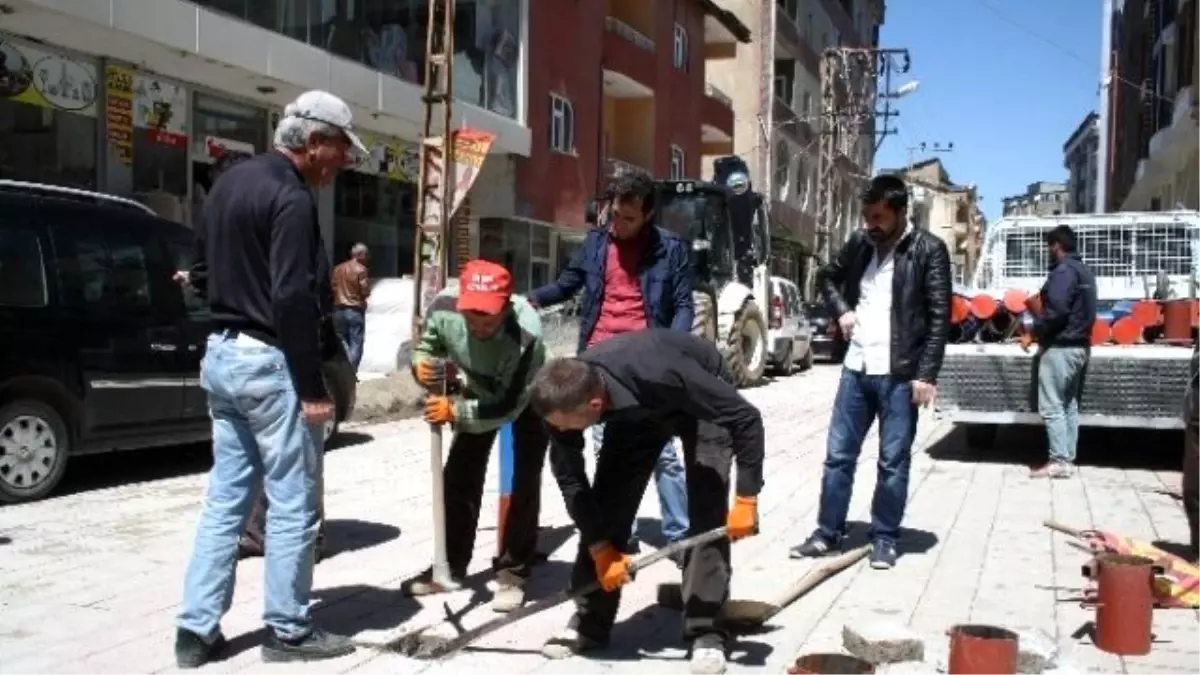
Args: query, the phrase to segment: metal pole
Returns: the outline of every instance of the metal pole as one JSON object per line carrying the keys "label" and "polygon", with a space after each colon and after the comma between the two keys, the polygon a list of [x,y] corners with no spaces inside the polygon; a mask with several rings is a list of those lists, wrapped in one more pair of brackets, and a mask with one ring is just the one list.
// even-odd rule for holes
{"label": "metal pole", "polygon": [[1107,213],[1107,198],[1111,148],[1110,116],[1115,118],[1117,110],[1110,110],[1110,90],[1112,83],[1113,56],[1112,41],[1112,23],[1113,7],[1112,0],[1104,0],[1102,11],[1102,29],[1100,71],[1099,122],[1099,139],[1097,155],[1098,162],[1095,210],[1095,213]]}

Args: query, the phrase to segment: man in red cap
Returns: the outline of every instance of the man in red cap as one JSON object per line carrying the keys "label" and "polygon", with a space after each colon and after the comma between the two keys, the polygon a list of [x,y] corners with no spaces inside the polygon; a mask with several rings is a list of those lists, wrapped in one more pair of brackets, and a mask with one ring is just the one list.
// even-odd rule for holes
{"label": "man in red cap", "polygon": [[[546,359],[540,319],[535,309],[522,296],[513,296],[511,274],[502,265],[476,259],[465,264],[460,274],[458,287],[444,290],[431,302],[419,340],[411,353],[415,378],[430,391],[425,404],[425,420],[431,424],[454,424],[454,434],[444,471],[447,555],[452,576],[461,581],[471,560],[489,456],[498,428],[512,421],[514,448],[513,487],[500,554],[495,563],[500,576],[491,607],[502,613],[518,608],[524,603],[524,585],[537,554],[541,477],[549,439],[539,416],[527,407],[530,396],[528,385]],[[413,596],[440,592],[428,570],[405,586]],[[456,370],[466,378],[461,396],[452,397],[448,388],[457,378],[447,370]]]}

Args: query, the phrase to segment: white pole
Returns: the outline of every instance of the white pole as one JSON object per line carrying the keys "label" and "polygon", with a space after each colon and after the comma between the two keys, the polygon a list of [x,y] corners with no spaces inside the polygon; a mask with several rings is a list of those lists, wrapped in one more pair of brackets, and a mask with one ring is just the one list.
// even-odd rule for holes
{"label": "white pole", "polygon": [[1098,134],[1096,200],[1093,208],[1096,213],[1107,213],[1108,173],[1111,164],[1109,157],[1111,152],[1110,125],[1110,116],[1117,113],[1110,109],[1110,91],[1112,84],[1112,70],[1114,65],[1111,61],[1112,41],[1113,0],[1104,0],[1102,12],[1102,31],[1100,69],[1099,124]]}

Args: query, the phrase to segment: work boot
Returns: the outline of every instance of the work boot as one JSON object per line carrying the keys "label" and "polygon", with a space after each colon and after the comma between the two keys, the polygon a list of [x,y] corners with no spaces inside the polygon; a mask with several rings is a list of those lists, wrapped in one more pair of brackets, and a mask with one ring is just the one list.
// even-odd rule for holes
{"label": "work boot", "polygon": [[605,644],[581,634],[576,629],[568,627],[545,642],[541,650],[543,656],[552,660],[559,660],[597,649],[602,648]]}
{"label": "work boot", "polygon": [[[411,597],[417,597],[437,594],[457,589],[446,589],[433,581],[433,573],[432,568],[428,568],[416,577],[408,580],[403,583],[401,588],[403,593]],[[451,570],[451,579],[457,584],[461,586],[466,575],[457,573]]]}
{"label": "work boot", "polygon": [[720,675],[726,671],[726,645],[724,639],[720,634],[702,634],[694,640],[691,647],[690,672],[696,675]]}
{"label": "work boot", "polygon": [[1073,474],[1073,469],[1071,465],[1062,462],[1050,461],[1043,465],[1032,470],[1031,469],[1030,478],[1037,479],[1043,478],[1058,479],[1070,478]]}
{"label": "work boot", "polygon": [[502,570],[498,575],[496,587],[491,604],[491,609],[498,613],[507,613],[520,608],[524,603],[525,599],[524,580],[510,572]]}
{"label": "work boot", "polygon": [[267,630],[267,636],[261,649],[261,657],[264,662],[277,662],[316,661],[337,658],[356,652],[356,648],[348,637],[333,634],[314,628],[310,633],[301,638],[293,640],[285,640],[277,636],[273,630]]}
{"label": "work boot", "polygon": [[877,540],[872,543],[869,565],[874,569],[881,570],[888,570],[894,567],[898,558],[898,554],[894,543],[887,540]]}
{"label": "work boot", "polygon": [[220,632],[213,640],[208,641],[197,634],[183,628],[179,628],[176,635],[175,650],[177,665],[180,669],[192,669],[201,667],[216,659],[228,644]]}
{"label": "work boot", "polygon": [[840,552],[840,546],[830,541],[818,532],[814,532],[810,537],[801,544],[791,549],[788,555],[792,558],[809,558],[822,557]]}

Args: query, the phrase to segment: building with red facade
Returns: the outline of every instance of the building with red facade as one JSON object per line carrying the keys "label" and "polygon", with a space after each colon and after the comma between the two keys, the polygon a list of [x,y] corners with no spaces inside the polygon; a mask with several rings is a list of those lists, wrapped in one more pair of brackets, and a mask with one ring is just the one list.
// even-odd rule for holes
{"label": "building with red facade", "polygon": [[[506,251],[503,262],[520,271],[524,262],[507,252],[526,250],[521,239],[530,239],[529,286],[544,282],[567,260],[585,231],[584,207],[603,184],[604,178],[638,166],[658,177],[701,177],[701,156],[733,152],[733,114],[729,100],[705,85],[706,60],[732,57],[739,42],[749,42],[750,32],[738,19],[709,0],[609,0],[605,2],[531,2],[528,31],[527,124],[531,132],[530,156],[516,158],[516,207],[513,219],[480,219],[479,252]],[[525,281],[517,271],[517,286]]]}

